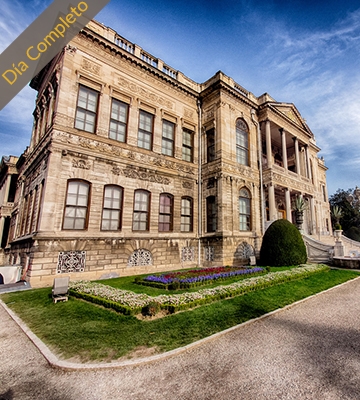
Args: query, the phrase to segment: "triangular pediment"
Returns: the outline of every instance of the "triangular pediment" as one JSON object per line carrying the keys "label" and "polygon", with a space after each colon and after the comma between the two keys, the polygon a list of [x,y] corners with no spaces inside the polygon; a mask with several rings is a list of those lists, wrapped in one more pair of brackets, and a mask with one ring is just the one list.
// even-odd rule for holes
{"label": "triangular pediment", "polygon": [[285,103],[273,103],[272,106],[279,112],[285,116],[298,126],[312,134],[304,119],[301,116],[301,115],[297,109],[293,104]]}

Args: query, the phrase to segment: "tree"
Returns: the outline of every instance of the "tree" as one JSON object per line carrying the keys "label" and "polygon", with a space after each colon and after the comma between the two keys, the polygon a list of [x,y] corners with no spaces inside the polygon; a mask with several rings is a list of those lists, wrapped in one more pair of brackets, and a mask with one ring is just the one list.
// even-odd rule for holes
{"label": "tree", "polygon": [[352,233],[357,232],[360,228],[360,189],[356,187],[355,189],[349,189],[346,191],[342,189],[338,189],[336,193],[330,197],[329,201],[333,211],[335,206],[341,209],[341,216],[335,217],[332,212],[332,223],[334,227],[338,221],[342,227],[346,236],[350,236]]}

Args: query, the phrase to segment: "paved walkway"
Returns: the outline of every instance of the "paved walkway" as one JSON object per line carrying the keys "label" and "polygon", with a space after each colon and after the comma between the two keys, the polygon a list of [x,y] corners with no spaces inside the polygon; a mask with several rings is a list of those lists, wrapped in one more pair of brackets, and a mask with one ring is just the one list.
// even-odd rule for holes
{"label": "paved walkway", "polygon": [[142,365],[103,370],[83,371],[67,371],[51,368],[40,352],[0,305],[0,399],[33,400],[110,400],[114,399],[147,400],[212,400],[313,399],[319,400],[360,399],[360,278],[265,318],[238,328],[207,342],[170,357]]}

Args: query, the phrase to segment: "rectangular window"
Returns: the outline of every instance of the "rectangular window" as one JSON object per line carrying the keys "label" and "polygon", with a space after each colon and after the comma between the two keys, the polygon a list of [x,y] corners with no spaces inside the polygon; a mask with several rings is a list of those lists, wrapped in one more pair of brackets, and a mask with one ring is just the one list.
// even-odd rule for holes
{"label": "rectangular window", "polygon": [[173,196],[168,194],[161,194],[160,196],[159,213],[159,232],[168,232],[172,231],[173,225]]}
{"label": "rectangular window", "polygon": [[78,100],[76,112],[75,124],[75,128],[83,130],[91,133],[95,133],[96,119],[98,100],[98,92],[94,90],[81,85],[80,84],[79,91]]}
{"label": "rectangular window", "polygon": [[215,131],[213,128],[206,133],[207,145],[207,162],[210,162],[215,160]]}
{"label": "rectangular window", "polygon": [[133,230],[138,231],[149,231],[149,216],[150,196],[150,192],[143,190],[136,190],[134,200],[133,223]]}
{"label": "rectangular window", "polygon": [[104,192],[103,210],[102,215],[101,230],[109,230],[113,231],[121,229],[121,222],[123,190],[121,187],[115,186],[106,186]]}
{"label": "rectangular window", "polygon": [[236,155],[237,161],[239,164],[249,166],[249,137],[248,128],[246,124],[242,119],[238,119],[236,123]]}
{"label": "rectangular window", "polygon": [[75,229],[82,230],[87,228],[87,218],[88,210],[89,190],[90,186],[88,183],[79,181],[69,181],[68,186],[63,225],[63,229]]}
{"label": "rectangular window", "polygon": [[193,160],[193,132],[189,130],[184,128],[183,131],[182,153],[182,159],[186,161],[192,162]]}
{"label": "rectangular window", "polygon": [[151,114],[144,111],[140,111],[139,118],[138,144],[139,147],[150,150],[152,149],[153,126],[153,124],[154,116]]}
{"label": "rectangular window", "polygon": [[241,198],[240,196],[239,203],[239,216],[240,228],[239,226],[240,231],[250,231],[250,199],[246,198]]}
{"label": "rectangular window", "polygon": [[207,232],[215,232],[216,230],[217,215],[216,210],[216,200],[215,196],[210,196],[206,198],[207,214]]}
{"label": "rectangular window", "polygon": [[174,157],[174,140],[175,124],[171,122],[164,120],[163,122],[162,143],[162,154]]}
{"label": "rectangular window", "polygon": [[110,121],[109,134],[109,138],[114,139],[121,142],[125,142],[126,140],[127,125],[128,115],[128,105],[122,102],[112,98],[112,104]]}
{"label": "rectangular window", "polygon": [[181,232],[192,232],[193,230],[193,203],[192,198],[187,197],[183,197],[181,200]]}

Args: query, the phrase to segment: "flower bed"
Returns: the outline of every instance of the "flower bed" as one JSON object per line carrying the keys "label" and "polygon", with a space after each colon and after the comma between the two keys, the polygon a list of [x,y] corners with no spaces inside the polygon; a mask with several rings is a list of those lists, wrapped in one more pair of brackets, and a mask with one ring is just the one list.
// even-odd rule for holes
{"label": "flower bed", "polygon": [[172,290],[190,288],[207,284],[217,280],[225,280],[232,277],[258,274],[264,272],[264,268],[257,267],[251,268],[228,267],[219,267],[195,269],[184,271],[174,272],[163,274],[151,275],[141,278],[139,277],[135,278],[135,283],[160,288],[167,290]]}
{"label": "flower bed", "polygon": [[305,265],[294,269],[276,272],[271,272],[265,275],[258,276],[236,282],[229,285],[224,285],[208,289],[201,289],[196,292],[178,294],[162,295],[154,297],[144,294],[138,294],[128,291],[114,288],[98,283],[87,281],[78,281],[70,282],[70,294],[75,296],[113,309],[127,315],[135,315],[140,313],[151,303],[155,302],[159,304],[161,309],[167,310],[172,313],[182,310],[224,299],[241,295],[253,290],[261,289],[278,284],[298,279],[301,279],[319,272],[329,270],[329,267],[325,265]]}

